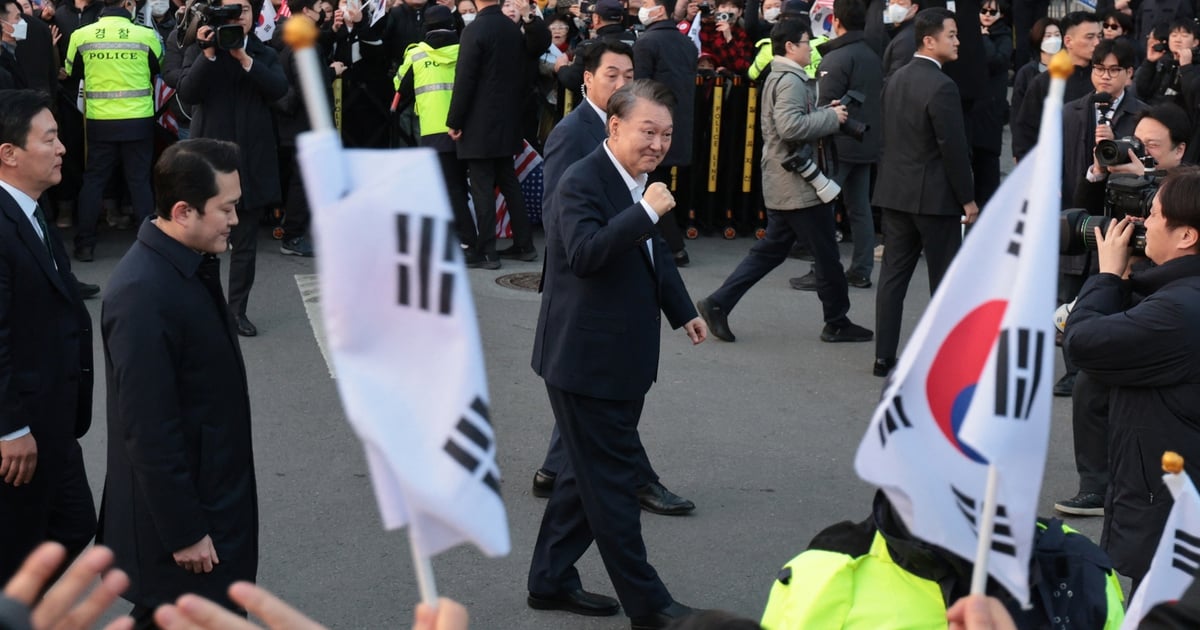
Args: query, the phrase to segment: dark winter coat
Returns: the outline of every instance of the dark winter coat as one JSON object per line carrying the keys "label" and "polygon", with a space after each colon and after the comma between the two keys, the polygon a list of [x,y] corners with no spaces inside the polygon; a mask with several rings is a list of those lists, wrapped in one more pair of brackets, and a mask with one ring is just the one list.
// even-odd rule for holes
{"label": "dark winter coat", "polygon": [[652,79],[665,84],[677,100],[673,113],[673,124],[674,132],[671,146],[661,166],[686,166],[692,163],[692,139],[697,59],[697,50],[692,40],[678,30],[673,20],[668,19],[650,24],[638,38],[634,50],[634,74],[637,79]]}
{"label": "dark winter coat", "polygon": [[975,102],[969,115],[970,120],[969,125],[973,127],[972,139],[973,147],[994,155],[1001,154],[1003,128],[1009,118],[1008,89],[1008,75],[1013,51],[1012,32],[1008,25],[998,21],[989,30],[989,34],[982,37],[987,77],[986,89],[983,97]]}
{"label": "dark winter coat", "polygon": [[840,99],[850,90],[856,91],[863,95],[865,103],[848,107],[849,117],[864,123],[869,126],[861,142],[843,134],[834,135],[838,161],[847,163],[858,164],[875,163],[879,158],[882,129],[881,109],[882,91],[882,72],[880,56],[870,47],[862,31],[850,31],[819,46],[821,61],[817,71],[818,87],[818,106],[828,105],[832,100]]}

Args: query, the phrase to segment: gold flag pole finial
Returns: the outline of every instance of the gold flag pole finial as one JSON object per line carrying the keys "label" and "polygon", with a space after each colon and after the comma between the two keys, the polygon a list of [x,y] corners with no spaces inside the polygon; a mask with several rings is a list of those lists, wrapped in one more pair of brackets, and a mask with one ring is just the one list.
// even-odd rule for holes
{"label": "gold flag pole finial", "polygon": [[289,47],[296,50],[315,47],[319,34],[319,30],[314,21],[305,16],[296,16],[285,21],[283,31],[282,39]]}
{"label": "gold flag pole finial", "polygon": [[1050,74],[1053,79],[1068,79],[1075,70],[1075,66],[1066,50],[1061,50],[1053,56],[1048,67]]}
{"label": "gold flag pole finial", "polygon": [[1178,453],[1171,451],[1165,451],[1162,457],[1162,467],[1165,472],[1173,474],[1178,474],[1183,471],[1184,463],[1183,457]]}

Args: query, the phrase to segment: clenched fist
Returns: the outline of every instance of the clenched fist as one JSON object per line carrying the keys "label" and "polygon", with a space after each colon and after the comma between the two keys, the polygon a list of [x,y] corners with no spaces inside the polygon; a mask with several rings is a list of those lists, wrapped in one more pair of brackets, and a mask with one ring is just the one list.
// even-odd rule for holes
{"label": "clenched fist", "polygon": [[675,207],[675,199],[664,182],[654,182],[646,190],[643,196],[643,200],[649,205],[660,218]]}

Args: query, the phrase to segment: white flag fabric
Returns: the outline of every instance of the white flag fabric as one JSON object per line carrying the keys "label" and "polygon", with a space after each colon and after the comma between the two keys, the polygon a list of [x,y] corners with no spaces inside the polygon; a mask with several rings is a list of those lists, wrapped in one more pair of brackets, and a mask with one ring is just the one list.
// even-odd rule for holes
{"label": "white flag fabric", "polygon": [[270,42],[276,28],[277,12],[271,0],[265,0],[261,9],[257,24],[255,28],[255,33],[259,40],[263,42]]}
{"label": "white flag fabric", "polygon": [[696,47],[698,52],[698,56],[703,53],[702,43],[700,38],[701,24],[701,16],[698,12],[687,30],[686,34],[693,42]]}
{"label": "white flag fabric", "polygon": [[1024,605],[1029,601],[1028,575],[1039,496],[1049,438],[1054,339],[1053,327],[1058,259],[1061,134],[1061,92],[1055,105],[1051,92],[1037,149],[1007,177],[980,215],[907,344],[856,455],[855,467],[861,478],[882,488],[913,535],[975,561],[989,463],[996,465],[999,479],[988,572]]}
{"label": "white flag fabric", "polygon": [[1162,478],[1173,496],[1174,504],[1168,518],[1148,574],[1141,583],[1127,610],[1122,630],[1134,630],[1150,610],[1159,603],[1178,600],[1192,583],[1200,569],[1200,497],[1193,483],[1185,472],[1177,474],[1165,474]]}
{"label": "white flag fabric", "polygon": [[394,150],[343,150],[336,131],[303,133],[298,140],[299,157],[311,206],[323,316],[339,390],[348,419],[364,444],[376,495],[386,529],[411,526],[415,546],[428,557],[464,542],[472,542],[490,557],[509,553],[510,543],[505,510],[500,494],[495,435],[489,420],[485,370],[473,300],[436,154],[428,149]]}

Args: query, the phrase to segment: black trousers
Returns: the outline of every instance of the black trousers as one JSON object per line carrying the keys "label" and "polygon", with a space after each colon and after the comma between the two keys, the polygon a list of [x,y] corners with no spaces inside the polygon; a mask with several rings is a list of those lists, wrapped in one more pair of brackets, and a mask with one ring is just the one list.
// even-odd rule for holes
{"label": "black trousers", "polygon": [[89,138],[87,145],[86,168],[84,172],[77,205],[78,227],[75,238],[75,247],[94,247],[97,239],[97,226],[102,213],[102,201],[107,183],[118,163],[120,163],[138,224],[154,212],[151,182],[151,168],[153,156],[153,138],[128,141],[102,141]]}
{"label": "black trousers", "polygon": [[567,454],[566,465],[559,471],[554,492],[547,504],[530,564],[528,588],[531,593],[554,594],[582,587],[575,564],[594,541],[626,615],[633,617],[651,614],[668,606],[673,599],[648,560],[640,525],[640,508],[635,489],[637,482],[636,461],[640,447],[637,429],[644,399],[624,401],[602,400],[565,391],[547,384],[548,395]]}
{"label": "black trousers", "polygon": [[40,443],[38,464],[31,482],[18,488],[0,481],[0,542],[0,584],[5,583],[14,575],[28,554],[45,541],[55,541],[64,545],[68,553],[68,563],[85,549],[94,536],[97,523],[96,512],[84,465],[81,449],[75,439],[65,443],[53,445]]}
{"label": "black trousers", "polygon": [[233,227],[230,237],[230,242],[232,250],[229,267],[228,304],[230,311],[235,315],[246,315],[249,295],[255,279],[255,265],[258,243],[257,239],[259,226],[264,208],[238,208],[238,224]]}
{"label": "black trousers", "polygon": [[1000,184],[1000,154],[991,153],[976,146],[972,153],[972,168],[974,176],[975,199],[980,209],[984,207],[998,188]]}
{"label": "black trousers", "polygon": [[1102,496],[1106,494],[1109,480],[1108,463],[1108,439],[1109,387],[1098,382],[1083,371],[1079,371],[1075,381],[1072,400],[1072,428],[1076,466],[1080,479],[1080,492],[1096,493]]}
{"label": "black trousers", "polygon": [[283,204],[285,210],[281,226],[283,233],[282,240],[286,241],[308,235],[311,222],[311,213],[304,187],[303,172],[296,156],[296,147],[280,147],[278,151]]}
{"label": "black trousers", "polygon": [[[670,188],[672,184],[671,169],[675,168],[679,178],[678,185],[671,191],[676,200],[676,208],[688,208],[690,203],[690,193],[684,175],[687,167],[683,166],[676,167],[666,166],[660,166],[648,175],[647,187],[650,183],[661,182],[666,184]],[[684,250],[685,246],[682,232],[678,220],[679,216],[674,209],[662,216],[656,225],[660,234],[664,239],[672,253],[678,253]]]}
{"label": "black trousers", "polygon": [[454,219],[456,233],[461,243],[473,250],[476,250],[477,236],[475,222],[468,204],[467,170],[464,162],[458,159],[454,152],[437,152]]}
{"label": "black trousers", "polygon": [[[553,429],[546,456],[541,468],[545,470],[556,474],[566,467],[567,453],[562,441],[561,434],[556,423]],[[649,461],[639,434],[638,441],[638,453],[636,457],[637,477],[636,487],[639,488],[658,481],[659,477]]]}
{"label": "black trousers", "polygon": [[496,252],[496,213],[495,209],[496,189],[505,196],[515,246],[522,248],[533,248],[531,229],[522,193],[511,156],[498,158],[468,160],[471,196],[473,200],[478,229],[477,252],[487,256],[494,256]]}
{"label": "black trousers", "polygon": [[960,217],[949,215],[917,215],[884,208],[882,212],[882,229],[885,249],[880,272],[876,303],[876,358],[893,360],[897,356],[904,302],[912,275],[922,252],[925,253],[931,294],[935,292],[962,242]]}
{"label": "black trousers", "polygon": [[836,229],[832,207],[827,203],[812,207],[789,211],[767,210],[766,236],[754,243],[749,253],[709,299],[728,313],[733,310],[747,291],[771,271],[787,260],[793,244],[798,240],[808,246],[814,257],[813,268],[817,283],[817,295],[822,303],[824,322],[837,326],[843,326],[849,323],[847,316],[849,308],[848,284],[840,261],[839,252],[834,233]]}

